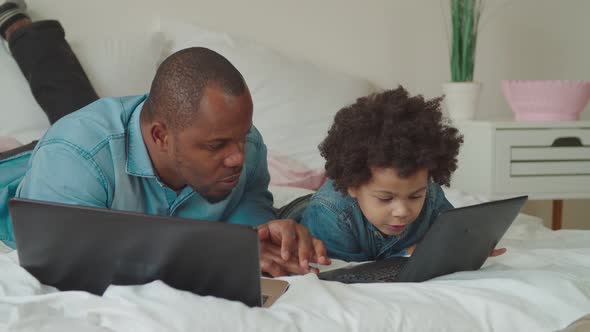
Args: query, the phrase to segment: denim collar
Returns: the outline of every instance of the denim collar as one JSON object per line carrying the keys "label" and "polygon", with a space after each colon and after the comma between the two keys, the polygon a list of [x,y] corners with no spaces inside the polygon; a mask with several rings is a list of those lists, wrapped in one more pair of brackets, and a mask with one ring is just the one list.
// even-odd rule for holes
{"label": "denim collar", "polygon": [[146,177],[157,178],[143,138],[140,125],[140,115],[143,109],[144,101],[135,108],[128,123],[127,131],[128,135],[127,144],[127,152],[128,156],[126,168],[126,172],[130,175],[141,177]]}

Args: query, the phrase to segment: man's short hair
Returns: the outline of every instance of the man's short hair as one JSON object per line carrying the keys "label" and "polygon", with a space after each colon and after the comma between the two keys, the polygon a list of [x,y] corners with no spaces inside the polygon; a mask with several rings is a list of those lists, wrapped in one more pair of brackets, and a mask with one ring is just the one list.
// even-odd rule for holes
{"label": "man's short hair", "polygon": [[185,128],[191,121],[197,112],[206,87],[215,87],[232,96],[241,96],[246,90],[246,85],[242,75],[225,57],[209,49],[201,47],[193,47],[181,50],[167,57],[159,67],[152,83],[149,95],[144,108],[145,116],[149,119],[159,118],[175,129]]}

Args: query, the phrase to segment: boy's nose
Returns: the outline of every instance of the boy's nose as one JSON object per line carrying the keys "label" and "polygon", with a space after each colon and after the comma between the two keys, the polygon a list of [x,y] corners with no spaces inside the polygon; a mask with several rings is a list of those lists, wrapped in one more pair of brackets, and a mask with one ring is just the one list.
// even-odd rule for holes
{"label": "boy's nose", "polygon": [[409,214],[409,209],[406,205],[402,203],[399,203],[395,205],[392,211],[392,216],[396,218],[402,219],[402,220],[407,218]]}

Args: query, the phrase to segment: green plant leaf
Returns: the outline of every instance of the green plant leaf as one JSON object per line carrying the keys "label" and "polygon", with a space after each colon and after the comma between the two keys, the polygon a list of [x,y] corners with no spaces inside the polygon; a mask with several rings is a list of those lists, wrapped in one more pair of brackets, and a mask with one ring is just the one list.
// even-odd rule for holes
{"label": "green plant leaf", "polygon": [[479,20],[481,15],[482,5],[482,0],[450,0],[452,32],[451,59],[450,60],[451,78],[453,82],[473,81],[474,73],[475,56],[476,50]]}

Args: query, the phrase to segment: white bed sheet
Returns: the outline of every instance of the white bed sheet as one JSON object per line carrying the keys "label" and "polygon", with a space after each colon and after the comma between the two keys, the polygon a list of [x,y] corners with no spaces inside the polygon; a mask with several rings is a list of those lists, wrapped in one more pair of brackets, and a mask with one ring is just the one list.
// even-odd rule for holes
{"label": "white bed sheet", "polygon": [[[158,281],[142,286],[111,286],[101,298],[82,292],[57,292],[52,288],[40,285],[32,276],[18,266],[16,252],[0,253],[0,330],[9,331],[288,331],[553,331],[563,327],[590,311],[590,232],[565,230],[554,232],[543,227],[539,219],[525,215],[519,216],[500,244],[509,248],[508,253],[500,257],[489,259],[480,271],[458,273],[422,283],[351,285],[320,281],[313,275],[283,278],[290,282],[290,288],[270,309],[248,308],[240,303],[209,297],[203,297],[173,289]],[[448,197],[456,204],[477,202],[477,198],[455,195],[451,192]],[[274,190],[276,198],[289,199],[289,190],[285,189],[281,194]],[[291,195],[297,196],[305,191],[295,189]]]}

